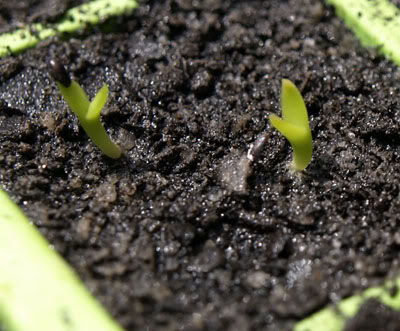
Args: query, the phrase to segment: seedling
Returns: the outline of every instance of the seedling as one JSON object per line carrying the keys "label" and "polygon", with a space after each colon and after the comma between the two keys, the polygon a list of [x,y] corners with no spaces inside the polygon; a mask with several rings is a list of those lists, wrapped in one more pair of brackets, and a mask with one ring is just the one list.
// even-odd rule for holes
{"label": "seedling", "polygon": [[84,29],[88,26],[98,24],[106,21],[109,17],[128,14],[138,7],[138,3],[134,0],[94,0],[68,10],[57,22],[49,24],[36,23],[24,26],[18,30],[6,33],[0,35],[0,58],[5,56],[23,51],[28,48],[36,46],[39,42],[48,38],[63,34],[70,34]]}
{"label": "seedling", "polygon": [[382,303],[395,310],[400,312],[400,292],[396,291],[394,294],[392,290],[400,287],[400,278],[394,280],[390,280],[381,286],[368,288],[359,294],[352,296],[341,301],[334,305],[331,305],[298,322],[293,329],[295,331],[318,331],[322,330],[327,331],[343,331],[347,319],[351,318],[357,314],[362,304],[367,300],[371,298],[377,299]]}
{"label": "seedling", "polygon": [[357,35],[364,46],[373,47],[377,47],[378,51],[395,62],[398,65],[400,65],[400,36],[397,32],[400,24],[400,10],[392,1],[386,0],[351,0],[326,0],[327,3],[335,6],[337,15],[341,17],[349,28]]}
{"label": "seedling", "polygon": [[303,99],[299,91],[293,83],[289,80],[283,78],[282,83],[281,101],[282,115],[282,119],[272,113],[269,117],[270,123],[288,139],[293,149],[294,156],[292,166],[295,170],[300,171],[304,170],[310,163],[312,156],[312,139],[307,110]]}
{"label": "seedling", "polygon": [[52,67],[51,73],[66,102],[79,119],[81,125],[92,140],[103,152],[107,156],[115,159],[121,157],[121,151],[119,146],[112,142],[102,124],[100,120],[100,113],[107,100],[108,94],[108,88],[106,84],[103,84],[103,86],[92,101],[90,102],[86,94],[77,82],[71,80],[63,65],[54,61],[50,61],[51,69]]}
{"label": "seedling", "polygon": [[6,192],[0,186],[0,326],[0,330],[6,331],[22,331],[26,330],[35,331],[123,331],[122,327],[116,322],[94,298],[79,279],[77,275],[45,239],[17,205],[13,203]]}

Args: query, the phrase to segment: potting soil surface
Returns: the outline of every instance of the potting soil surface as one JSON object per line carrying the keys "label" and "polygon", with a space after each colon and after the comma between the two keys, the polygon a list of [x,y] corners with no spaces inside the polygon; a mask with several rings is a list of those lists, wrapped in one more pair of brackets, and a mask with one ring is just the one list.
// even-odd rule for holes
{"label": "potting soil surface", "polygon": [[[69,262],[95,296],[128,331],[139,330],[165,331],[170,330],[261,331],[291,330],[295,322],[332,303],[398,275],[400,270],[400,129],[400,71],[395,65],[372,50],[365,49],[337,17],[332,8],[317,0],[261,0],[245,1],[223,0],[141,1],[134,12],[71,36],[62,36],[45,41],[35,48],[0,60],[0,183],[61,255]],[[62,98],[49,72],[49,59],[60,61],[92,98],[105,81],[111,91],[101,118],[112,139],[125,151],[119,160],[109,159],[91,142]],[[299,87],[308,108],[313,139],[313,160],[303,173],[294,173],[288,168],[292,158],[292,148],[282,135],[270,126],[268,116],[272,113],[280,115],[281,78],[289,78]],[[57,20],[68,9],[83,2],[41,0],[0,5],[0,31],[10,31],[23,22]],[[386,330],[387,319],[394,320],[394,331],[400,328],[400,315],[371,300],[346,327],[346,331],[361,330],[370,317],[369,310],[374,312],[374,330]]]}

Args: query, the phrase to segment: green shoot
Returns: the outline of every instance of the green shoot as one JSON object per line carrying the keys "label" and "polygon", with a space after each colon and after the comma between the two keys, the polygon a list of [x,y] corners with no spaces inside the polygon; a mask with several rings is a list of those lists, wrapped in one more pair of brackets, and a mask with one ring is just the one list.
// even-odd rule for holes
{"label": "green shoot", "polygon": [[82,127],[88,135],[104,154],[111,158],[115,159],[121,157],[121,151],[119,146],[112,142],[102,124],[100,120],[100,113],[107,100],[108,94],[108,88],[106,84],[104,84],[91,103],[86,94],[77,82],[70,80],[63,66],[51,60],[52,71],[52,75],[56,81],[56,83],[68,105],[78,118]]}
{"label": "green shoot", "polygon": [[394,295],[392,289],[397,289],[400,285],[400,278],[394,280],[390,280],[381,286],[368,288],[359,294],[346,298],[334,305],[330,305],[298,322],[293,329],[295,331],[318,331],[322,330],[327,331],[343,331],[347,319],[352,317],[357,314],[361,305],[367,300],[373,297],[382,303],[397,311],[400,311],[400,292],[398,291]]}
{"label": "green shoot", "polygon": [[378,51],[395,62],[398,65],[400,65],[400,36],[397,32],[400,24],[400,9],[392,2],[388,0],[351,0],[326,0],[327,3],[335,6],[337,15],[341,17],[349,28],[357,35],[364,46],[377,47]]}
{"label": "green shoot", "polygon": [[16,31],[5,33],[0,35],[0,58],[5,56],[23,51],[28,48],[36,46],[39,42],[48,38],[63,34],[68,34],[83,30],[88,26],[98,24],[105,21],[112,16],[117,16],[129,13],[139,6],[136,0],[94,0],[71,9],[66,12],[60,20],[54,23],[47,24],[37,23],[26,25]]}
{"label": "green shoot", "polygon": [[269,116],[271,125],[283,134],[288,140],[293,148],[294,158],[292,164],[295,170],[300,171],[304,170],[308,166],[311,161],[312,155],[312,139],[307,110],[303,99],[300,93],[294,84],[290,81],[284,78],[282,81],[281,103],[282,113],[282,119],[273,114]]}
{"label": "green shoot", "polygon": [[50,245],[26,217],[18,206],[10,200],[6,192],[0,189],[0,249],[0,329],[6,331],[21,331],[25,330],[36,331],[87,331],[91,330],[102,331],[123,331],[122,327],[115,322],[84,286],[75,273]]}

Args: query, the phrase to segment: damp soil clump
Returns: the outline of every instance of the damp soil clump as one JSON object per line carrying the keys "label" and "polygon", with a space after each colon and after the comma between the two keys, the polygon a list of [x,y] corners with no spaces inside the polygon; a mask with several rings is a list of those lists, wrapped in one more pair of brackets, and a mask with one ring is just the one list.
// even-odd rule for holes
{"label": "damp soil clump", "polygon": [[[400,159],[400,103],[399,70],[372,50],[365,50],[336,17],[332,9],[315,0],[194,1],[168,0],[164,1],[142,1],[134,13],[119,20],[118,28],[106,33],[103,26],[84,38],[77,36],[68,40],[54,39],[22,54],[0,60],[0,183],[61,255],[71,264],[92,292],[128,331],[137,330],[290,330],[295,322],[330,303],[397,275],[399,271]],[[104,82],[109,86],[110,96],[102,115],[102,120],[111,137],[124,149],[124,156],[117,160],[107,159],[89,139],[61,97],[48,71],[49,59],[60,60],[92,98]],[[292,80],[301,90],[309,111],[314,151],[312,163],[302,174],[294,174],[287,169],[292,158],[290,144],[268,124],[268,114],[280,113],[279,96],[282,77]],[[260,138],[265,139],[265,147],[253,162],[247,158],[250,145]]]}

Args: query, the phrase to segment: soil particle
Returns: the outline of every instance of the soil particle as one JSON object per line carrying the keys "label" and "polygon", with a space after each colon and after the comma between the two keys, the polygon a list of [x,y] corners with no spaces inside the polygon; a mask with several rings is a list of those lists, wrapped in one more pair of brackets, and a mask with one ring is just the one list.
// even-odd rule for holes
{"label": "soil particle", "polygon": [[191,88],[197,97],[203,97],[210,93],[213,86],[213,77],[211,73],[205,70],[204,71],[198,72],[195,74],[192,80],[191,84]]}
{"label": "soil particle", "polygon": [[198,273],[207,273],[218,267],[222,265],[224,260],[223,255],[219,248],[217,247],[215,243],[210,240],[208,240],[205,244],[204,250],[197,256],[195,258],[192,264],[188,267],[188,271]]}
{"label": "soil particle", "polygon": [[246,278],[246,284],[256,289],[262,288],[263,287],[267,285],[269,277],[270,277],[268,274],[262,271],[256,271],[249,273],[249,274]]}
{"label": "soil particle", "polygon": [[240,155],[228,156],[222,160],[221,171],[221,179],[224,184],[230,192],[234,192],[240,194],[247,194],[247,179],[250,174],[251,169],[250,166],[250,161],[247,156],[244,154]]}
{"label": "soil particle", "polygon": [[0,60],[0,81],[3,79],[7,79],[18,73],[18,72],[22,67],[22,63],[16,59],[14,58],[5,58]]}

